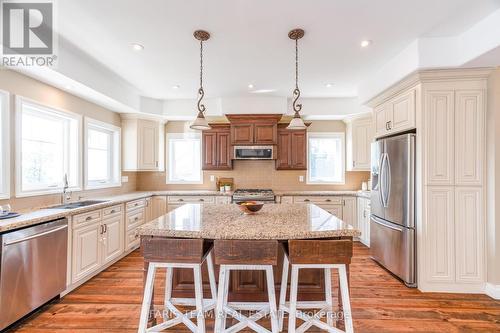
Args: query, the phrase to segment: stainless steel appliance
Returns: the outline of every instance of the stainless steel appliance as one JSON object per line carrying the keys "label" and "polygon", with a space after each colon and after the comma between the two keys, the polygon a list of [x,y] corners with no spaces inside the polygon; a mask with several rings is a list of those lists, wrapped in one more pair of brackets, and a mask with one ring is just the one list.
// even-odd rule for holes
{"label": "stainless steel appliance", "polygon": [[275,196],[273,191],[269,189],[237,189],[233,194],[233,202],[250,201],[261,201],[271,203],[275,203]]}
{"label": "stainless steel appliance", "polygon": [[274,152],[274,146],[234,146],[234,153],[233,158],[242,160],[244,159],[257,160],[261,159],[266,160],[275,159]]}
{"label": "stainless steel appliance", "polygon": [[57,220],[22,229],[0,234],[1,248],[0,256],[1,260],[0,269],[0,331],[24,316],[63,292],[66,287],[67,261],[67,219]]}
{"label": "stainless steel appliance", "polygon": [[404,281],[407,286],[416,288],[416,242],[415,219],[415,134],[406,134],[382,139],[372,143],[371,160],[371,174],[372,178],[371,199],[370,245],[371,257]]}

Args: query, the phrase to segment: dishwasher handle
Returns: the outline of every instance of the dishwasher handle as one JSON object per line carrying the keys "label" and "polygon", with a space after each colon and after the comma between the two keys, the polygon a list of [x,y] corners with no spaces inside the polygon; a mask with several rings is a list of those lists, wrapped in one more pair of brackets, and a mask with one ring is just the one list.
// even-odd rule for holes
{"label": "dishwasher handle", "polygon": [[11,241],[4,242],[3,246],[8,246],[20,243],[26,241],[43,236],[62,230],[67,228],[67,225],[63,225],[37,234],[32,235],[22,238]]}

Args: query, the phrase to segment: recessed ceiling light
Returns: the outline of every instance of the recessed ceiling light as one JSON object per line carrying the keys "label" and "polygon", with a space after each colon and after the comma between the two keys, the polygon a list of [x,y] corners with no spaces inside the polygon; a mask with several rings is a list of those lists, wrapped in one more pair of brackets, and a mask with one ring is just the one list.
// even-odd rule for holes
{"label": "recessed ceiling light", "polygon": [[326,88],[330,88],[334,86],[332,85],[334,84],[329,83],[325,84],[325,86]]}
{"label": "recessed ceiling light", "polygon": [[70,90],[72,90],[74,88],[70,85],[65,85],[65,89]]}
{"label": "recessed ceiling light", "polygon": [[255,90],[250,93],[258,93],[256,94],[263,93],[269,93],[274,92],[277,90],[275,89],[258,89],[260,90]]}
{"label": "recessed ceiling light", "polygon": [[370,40],[362,40],[360,44],[360,46],[364,48],[369,46],[370,44],[371,46],[372,41]]}
{"label": "recessed ceiling light", "polygon": [[131,46],[133,50],[138,51],[142,51],[144,48],[144,46],[140,44],[136,43],[132,43]]}
{"label": "recessed ceiling light", "polygon": [[172,89],[179,89],[180,87],[180,85],[176,85],[172,86]]}
{"label": "recessed ceiling light", "polygon": [[254,85],[252,84],[248,84],[248,88],[251,89],[255,88],[254,87]]}

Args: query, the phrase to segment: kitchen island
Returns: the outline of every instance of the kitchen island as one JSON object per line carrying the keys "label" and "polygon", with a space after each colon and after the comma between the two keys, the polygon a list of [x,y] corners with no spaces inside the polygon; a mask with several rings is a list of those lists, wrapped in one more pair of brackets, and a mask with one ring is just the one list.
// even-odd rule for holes
{"label": "kitchen island", "polygon": [[[193,238],[209,240],[221,239],[244,240],[257,240],[272,239],[284,242],[291,239],[349,239],[359,236],[360,232],[314,204],[266,204],[261,211],[253,215],[246,215],[241,212],[237,205],[218,205],[186,204],[140,227],[137,231],[143,241],[150,237],[161,238]],[[229,299],[252,301],[267,301],[267,292],[265,288],[265,275],[259,271],[243,271],[232,275]],[[324,275],[321,270],[312,270],[301,272],[299,283],[299,299],[310,300],[320,300],[324,298]],[[173,279],[173,297],[192,297],[194,290],[193,274],[191,270],[175,269]],[[274,270],[276,289],[279,293],[281,278],[283,251],[280,250],[278,262],[281,263]],[[211,294],[208,282],[208,273],[205,266],[203,274],[204,288],[204,293],[207,297]],[[145,262],[145,273],[149,263]],[[215,266],[216,275],[219,267]]]}

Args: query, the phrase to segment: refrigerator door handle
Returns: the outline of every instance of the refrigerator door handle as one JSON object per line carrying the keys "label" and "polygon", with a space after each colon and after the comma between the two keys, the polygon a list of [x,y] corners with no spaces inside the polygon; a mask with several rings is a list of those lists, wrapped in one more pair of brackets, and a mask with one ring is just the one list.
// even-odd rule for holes
{"label": "refrigerator door handle", "polygon": [[381,157],[380,178],[380,193],[382,206],[387,209],[386,194],[386,190],[387,192],[386,186],[387,181],[386,176],[387,178],[385,166],[386,158],[386,153],[382,153]]}
{"label": "refrigerator door handle", "polygon": [[383,173],[382,169],[383,163],[384,154],[383,153],[380,155],[379,162],[378,172],[379,178],[376,187],[378,187],[379,199],[383,206],[384,206],[383,193],[383,185],[382,187],[383,181]]}
{"label": "refrigerator door handle", "polygon": [[391,169],[389,156],[386,152],[385,155],[385,175],[384,180],[387,184],[384,184],[384,191],[385,197],[384,199],[385,203],[384,207],[388,207],[391,191]]}

